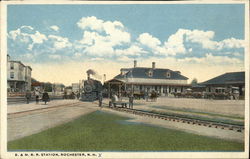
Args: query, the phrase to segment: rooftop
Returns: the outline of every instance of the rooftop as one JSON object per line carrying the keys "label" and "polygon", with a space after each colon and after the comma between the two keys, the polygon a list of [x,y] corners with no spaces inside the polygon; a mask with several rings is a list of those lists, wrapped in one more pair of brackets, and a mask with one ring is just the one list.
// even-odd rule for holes
{"label": "rooftop", "polygon": [[219,76],[213,78],[204,82],[200,83],[201,84],[205,85],[218,84],[223,84],[238,83],[245,83],[245,72],[229,72],[224,74],[223,74]]}
{"label": "rooftop", "polygon": [[120,74],[114,77],[115,79],[130,78],[140,78],[157,79],[170,79],[183,80],[187,80],[188,78],[182,75],[181,75],[179,71],[173,71],[169,69],[157,68],[138,67],[137,67],[133,67],[135,68],[122,68],[121,71],[128,71],[124,74]]}

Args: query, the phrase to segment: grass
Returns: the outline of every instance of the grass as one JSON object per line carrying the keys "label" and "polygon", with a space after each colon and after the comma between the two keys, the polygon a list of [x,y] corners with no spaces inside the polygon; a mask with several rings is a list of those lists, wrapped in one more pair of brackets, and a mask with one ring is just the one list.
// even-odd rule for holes
{"label": "grass", "polygon": [[126,121],[128,118],[123,117],[99,111],[83,116],[71,122],[64,124],[24,138],[9,142],[8,143],[8,150],[51,150],[80,151],[244,151],[244,144],[236,142],[213,138],[197,135],[175,130],[163,128],[137,123],[131,123]]}

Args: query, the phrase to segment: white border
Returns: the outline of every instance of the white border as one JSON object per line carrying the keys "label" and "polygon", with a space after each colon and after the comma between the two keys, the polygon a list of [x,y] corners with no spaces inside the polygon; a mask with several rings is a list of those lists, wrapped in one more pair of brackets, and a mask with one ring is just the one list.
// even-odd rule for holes
{"label": "white border", "polygon": [[[109,1],[111,2],[103,1],[44,1],[46,2],[38,1],[7,1],[1,2],[1,88],[1,95],[0,93],[1,101],[1,138],[0,136],[1,144],[1,154],[0,158],[14,158],[14,152],[7,152],[7,133],[6,129],[7,117],[7,96],[6,89],[7,91],[6,70],[6,63],[7,41],[7,4],[17,4],[21,5],[26,4],[74,4],[118,4],[116,5],[123,4],[245,4],[245,38],[246,42],[245,53],[245,79],[246,83],[245,90],[245,145],[245,152],[100,152],[103,154],[102,158],[248,158],[249,148],[249,85],[249,4],[247,0],[240,0],[232,1],[224,0],[219,2],[215,1],[187,1],[183,2],[177,1],[155,1],[157,2],[149,1]],[[52,157],[55,158],[70,158],[68,157]],[[45,158],[52,158],[50,157],[42,157]],[[25,156],[20,158],[26,158]],[[36,156],[31,158],[37,158]],[[26,153],[31,153],[30,151]],[[79,158],[78,156],[74,158]]]}

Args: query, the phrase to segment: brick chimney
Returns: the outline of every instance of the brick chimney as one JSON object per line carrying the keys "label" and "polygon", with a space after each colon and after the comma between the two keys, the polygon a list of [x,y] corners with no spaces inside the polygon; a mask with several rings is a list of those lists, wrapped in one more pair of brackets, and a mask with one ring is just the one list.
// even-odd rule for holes
{"label": "brick chimney", "polygon": [[137,67],[137,62],[138,61],[134,60],[134,68]]}
{"label": "brick chimney", "polygon": [[155,62],[152,62],[152,69],[155,69]]}

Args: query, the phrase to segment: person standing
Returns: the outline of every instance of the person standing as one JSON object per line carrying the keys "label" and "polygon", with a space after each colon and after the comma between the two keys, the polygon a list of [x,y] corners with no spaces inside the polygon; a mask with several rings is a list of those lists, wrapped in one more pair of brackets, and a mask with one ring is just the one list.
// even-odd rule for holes
{"label": "person standing", "polygon": [[31,93],[28,89],[26,92],[25,98],[26,96],[26,102],[28,105],[31,98]]}
{"label": "person standing", "polygon": [[145,96],[146,102],[148,102],[149,94],[149,92],[147,91],[145,91]]}
{"label": "person standing", "polygon": [[38,90],[35,90],[35,91],[36,104],[40,103],[39,102],[39,100],[40,92]]}
{"label": "person standing", "polygon": [[44,92],[42,98],[42,99],[45,103],[45,106],[46,104],[49,100],[49,96],[47,92]]}
{"label": "person standing", "polygon": [[132,92],[129,96],[129,108],[133,109],[133,103],[134,97]]}
{"label": "person standing", "polygon": [[98,96],[99,106],[100,107],[102,107],[102,103],[103,97],[102,92],[99,92]]}
{"label": "person standing", "polygon": [[111,104],[112,102],[111,106],[112,104],[115,108],[116,106],[116,102],[119,100],[117,95],[115,94],[117,93],[113,93],[111,100]]}

